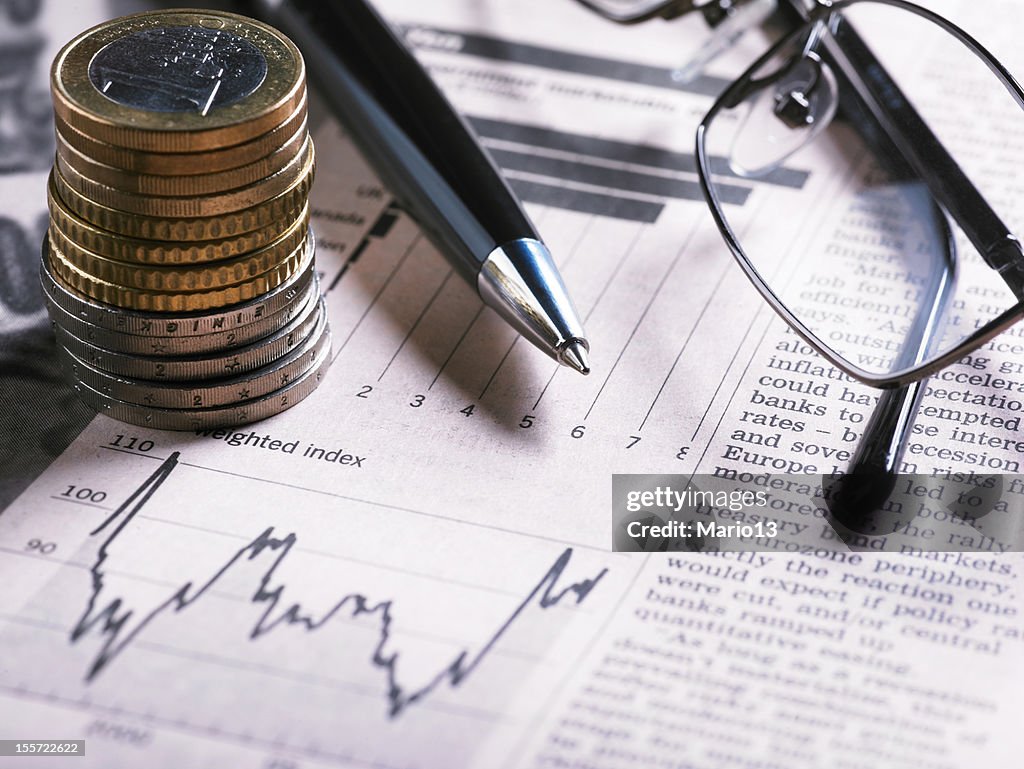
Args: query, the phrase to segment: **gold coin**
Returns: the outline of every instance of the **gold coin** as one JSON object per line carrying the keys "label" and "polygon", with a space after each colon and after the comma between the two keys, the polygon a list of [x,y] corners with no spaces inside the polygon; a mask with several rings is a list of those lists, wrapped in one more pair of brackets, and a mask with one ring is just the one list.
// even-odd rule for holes
{"label": "gold coin", "polygon": [[308,175],[314,165],[314,151],[311,139],[307,136],[300,153],[290,160],[284,169],[253,184],[223,193],[182,197],[139,195],[101,184],[80,174],[58,154],[56,168],[67,183],[85,197],[99,204],[128,213],[168,218],[191,218],[216,216],[257,206],[287,189],[298,179]]}
{"label": "gold coin", "polygon": [[66,205],[73,213],[98,228],[127,237],[161,241],[208,241],[236,237],[271,225],[283,219],[291,222],[306,203],[310,186],[313,180],[313,172],[298,178],[292,186],[277,196],[256,206],[218,216],[194,218],[171,218],[135,215],[98,204],[77,192],[63,178],[55,167],[50,176],[52,194]]}
{"label": "gold coin", "polygon": [[69,145],[58,129],[56,135],[58,156],[65,165],[82,177],[120,192],[144,195],[176,197],[217,194],[254,184],[283,171],[297,156],[307,140],[303,123],[303,133],[297,133],[283,146],[253,163],[224,171],[190,175],[154,175],[131,172],[98,162]]}
{"label": "gold coin", "polygon": [[96,278],[77,267],[50,242],[48,253],[48,261],[51,271],[72,288],[100,302],[128,309],[155,312],[188,312],[214,309],[251,300],[273,289],[304,268],[313,257],[314,250],[311,233],[307,233],[307,239],[284,260],[266,272],[234,285],[219,288],[189,292],[145,290],[131,288]]}
{"label": "gold coin", "polygon": [[249,142],[213,151],[181,153],[157,153],[129,149],[99,141],[75,129],[58,116],[55,121],[57,131],[67,144],[97,162],[130,172],[158,175],[194,175],[220,172],[251,164],[275,152],[305,133],[307,112],[305,95],[297,110],[279,126]]}
{"label": "gold coin", "polygon": [[95,278],[125,287],[168,292],[172,291],[191,292],[233,285],[267,272],[287,259],[305,240],[308,222],[300,218],[276,241],[261,249],[235,258],[193,266],[140,265],[107,258],[82,247],[69,240],[52,219],[49,231],[51,241],[64,258],[85,273]]}
{"label": "gold coin", "polygon": [[304,62],[295,45],[275,29],[246,17],[219,11],[154,11],[128,16],[101,24],[77,36],[58,53],[50,73],[55,112],[63,121],[96,140],[123,147],[152,152],[188,152],[212,150],[248,142],[279,125],[300,106],[305,88]]}
{"label": "gold coin", "polygon": [[259,229],[220,240],[200,241],[162,241],[131,238],[98,228],[73,213],[55,193],[51,184],[47,191],[51,220],[66,238],[78,245],[101,256],[124,262],[159,265],[182,265],[216,261],[240,256],[268,245],[276,240],[298,220],[309,220],[308,201],[294,217],[284,216]]}

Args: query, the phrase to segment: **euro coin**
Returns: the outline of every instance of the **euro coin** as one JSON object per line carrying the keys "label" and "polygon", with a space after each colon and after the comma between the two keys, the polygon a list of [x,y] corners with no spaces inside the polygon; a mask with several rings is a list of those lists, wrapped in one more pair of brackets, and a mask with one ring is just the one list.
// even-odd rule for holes
{"label": "euro coin", "polygon": [[74,190],[55,168],[50,175],[51,193],[78,217],[103,230],[128,237],[146,240],[189,242],[232,238],[274,225],[283,219],[291,221],[307,203],[309,190],[313,180],[313,173],[301,177],[289,188],[275,197],[253,207],[216,216],[194,218],[150,216],[129,213],[97,203]]}
{"label": "euro coin", "polygon": [[312,332],[318,321],[316,309],[317,300],[309,302],[288,324],[269,336],[239,348],[206,352],[194,352],[170,356],[163,353],[144,355],[110,350],[76,336],[58,323],[54,327],[58,344],[66,348],[77,357],[101,370],[127,378],[157,381],[201,381],[233,376],[269,365],[289,352]]}
{"label": "euro coin", "polygon": [[303,122],[302,130],[297,132],[281,147],[249,164],[225,170],[186,175],[144,174],[126,170],[97,161],[70,145],[59,130],[56,135],[58,156],[63,164],[79,176],[103,187],[134,195],[178,197],[216,194],[256,184],[284,171],[303,149],[309,139]]}
{"label": "euro coin", "polygon": [[160,265],[182,265],[216,261],[236,257],[262,248],[276,241],[299,221],[308,222],[310,213],[308,203],[292,217],[284,216],[259,229],[218,240],[198,241],[167,241],[132,238],[99,228],[76,215],[55,193],[51,185],[48,191],[48,201],[52,225],[68,239],[85,249],[101,256],[125,262]]}
{"label": "euro coin", "polygon": [[[141,355],[166,356],[199,355],[209,353],[231,351],[269,337],[289,324],[315,300],[313,282],[307,281],[302,291],[294,295],[286,306],[274,312],[240,323],[225,324],[216,330],[199,333],[158,336],[151,333],[133,334],[117,329],[111,329],[94,323],[69,311],[59,299],[59,290],[44,290],[44,296],[52,322],[77,338],[108,351]],[[185,318],[185,323],[173,324],[173,328],[184,326],[189,330],[201,325],[208,326],[216,322],[218,312]],[[158,316],[151,324],[151,328],[165,329],[172,325]]]}
{"label": "euro coin", "polygon": [[135,355],[149,355],[157,357],[192,356],[204,355],[208,353],[228,353],[266,339],[291,322],[297,313],[301,314],[309,303],[317,301],[308,294],[286,310],[259,320],[243,327],[192,336],[167,337],[137,336],[101,328],[75,317],[55,303],[49,295],[45,296],[52,323],[78,339],[105,351]]}
{"label": "euro coin", "polygon": [[181,314],[131,311],[98,302],[68,286],[51,272],[44,255],[41,265],[40,276],[45,296],[75,318],[96,327],[131,336],[144,336],[171,338],[199,336],[240,329],[280,313],[287,313],[287,321],[315,281],[314,263],[310,261],[301,271],[277,288],[249,302],[230,306],[218,311]]}
{"label": "euro coin", "polygon": [[[278,414],[302,401],[319,385],[331,362],[330,344],[321,346],[318,356],[302,375],[265,395],[227,406],[192,409],[174,409],[134,404],[114,398],[77,380],[74,386],[81,398],[99,412],[131,424],[170,430],[194,430],[242,425]],[[324,334],[330,334],[329,329],[325,328]]]}
{"label": "euro coin", "polygon": [[80,397],[95,409],[123,421],[156,428],[193,429],[239,425],[277,414],[313,392],[331,361],[331,336],[315,264],[315,240],[310,225],[309,193],[315,174],[315,153],[308,129],[304,62],[285,36],[262,23],[219,11],[172,10],[146,13],[109,21],[78,36],[60,51],[51,71],[57,152],[46,190],[50,217],[39,276],[60,359]]}
{"label": "euro coin", "polygon": [[69,165],[61,155],[57,155],[56,169],[67,185],[84,197],[100,205],[131,214],[165,218],[191,218],[220,216],[260,205],[293,187],[299,180],[312,177],[314,152],[311,140],[307,137],[299,153],[279,171],[245,187],[209,195],[165,196],[141,195],[108,186],[86,177]]}
{"label": "euro coin", "polygon": [[75,378],[97,391],[114,399],[141,405],[174,409],[192,409],[245,404],[268,394],[302,377],[314,364],[330,341],[329,334],[324,333],[326,326],[326,315],[320,307],[317,324],[310,335],[286,354],[265,366],[246,373],[226,378],[194,382],[176,382],[137,380],[113,375],[96,368],[62,348],[63,362]]}
{"label": "euro coin", "polygon": [[76,267],[51,242],[48,254],[50,268],[58,277],[75,289],[101,302],[128,309],[158,312],[183,312],[207,310],[251,300],[279,286],[312,259],[313,246],[310,235],[293,253],[269,270],[245,281],[224,287],[183,292],[135,289],[101,279]]}
{"label": "euro coin", "polygon": [[58,53],[50,74],[55,113],[67,124],[98,141],[132,149],[162,153],[206,151],[246,143],[278,126],[300,106],[305,90],[305,72],[301,54],[286,37],[265,24],[233,14],[216,11],[155,11],[119,18],[93,28],[77,36]]}
{"label": "euro coin", "polygon": [[139,264],[104,257],[77,244],[51,220],[50,238],[54,248],[79,270],[100,280],[130,288],[159,291],[172,291],[185,292],[221,288],[240,283],[267,272],[281,264],[301,246],[307,237],[307,219],[299,218],[275,241],[262,248],[228,259],[188,266]]}
{"label": "euro coin", "polygon": [[102,142],[72,127],[55,115],[56,130],[64,141],[74,149],[100,163],[135,173],[174,176],[205,174],[233,169],[256,162],[280,150],[297,137],[303,137],[307,130],[306,122],[307,114],[305,94],[297,110],[276,128],[245,143],[202,152],[146,152]]}

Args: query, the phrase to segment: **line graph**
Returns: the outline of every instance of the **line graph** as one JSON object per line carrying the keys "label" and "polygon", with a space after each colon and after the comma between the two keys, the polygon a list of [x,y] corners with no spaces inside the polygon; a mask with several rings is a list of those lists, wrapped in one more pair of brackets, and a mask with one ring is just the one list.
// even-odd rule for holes
{"label": "line graph", "polygon": [[252,562],[267,552],[273,556],[250,599],[252,604],[264,608],[248,635],[253,642],[279,628],[294,626],[311,633],[324,627],[347,609],[350,616],[369,615],[379,618],[380,637],[369,663],[384,674],[389,717],[394,718],[447,682],[453,688],[467,679],[528,607],[550,609],[569,597],[580,603],[595,589],[608,570],[602,569],[594,576],[560,587],[561,576],[572,559],[573,548],[566,548],[511,614],[475,652],[465,648],[424,685],[408,688],[399,681],[398,664],[402,651],[389,649],[392,601],[387,599],[376,600],[358,592],[346,593],[320,615],[307,610],[298,602],[288,603],[284,598],[286,586],[284,582],[275,583],[275,576],[298,542],[295,532],[277,536],[274,527],[267,528],[230,558],[203,583],[186,582],[147,612],[128,605],[121,596],[106,598],[105,570],[111,557],[108,549],[141,512],[178,465],[180,452],[174,452],[110,515],[89,534],[94,537],[106,535],[97,549],[97,558],[90,570],[92,589],[86,608],[70,633],[71,643],[78,643],[94,632],[102,636],[101,647],[86,673],[86,681],[95,680],[159,615],[184,611],[210,592],[234,566],[246,559]]}

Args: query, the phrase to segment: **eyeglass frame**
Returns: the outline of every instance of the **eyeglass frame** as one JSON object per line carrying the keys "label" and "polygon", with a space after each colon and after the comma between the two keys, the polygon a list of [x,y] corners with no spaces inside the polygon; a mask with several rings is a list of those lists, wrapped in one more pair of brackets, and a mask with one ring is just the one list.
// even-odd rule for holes
{"label": "eyeglass frame", "polygon": [[[727,219],[712,182],[711,164],[706,145],[706,137],[711,123],[722,111],[737,105],[755,80],[754,75],[781,52],[806,37],[809,42],[820,36],[818,30],[827,28],[833,15],[858,4],[872,3],[907,11],[932,23],[955,38],[983,62],[1024,111],[1024,91],[1013,76],[990,52],[968,33],[945,17],[907,0],[815,0],[812,8],[805,7],[797,0],[787,0],[804,18],[803,23],[777,41],[720,95],[697,127],[695,148],[698,179],[708,207],[723,239],[743,273],[770,306],[806,343],[843,373],[865,384],[882,389],[900,388],[913,384],[954,363],[1024,318],[1024,298],[948,350],[924,362],[884,374],[873,373],[853,364],[829,346],[800,321],[768,285],[752,263]],[[588,0],[575,0],[581,5],[609,20],[621,24],[635,24],[654,18],[673,19],[693,11],[705,12],[721,4],[715,0],[701,3],[696,0],[666,0],[655,2],[632,14],[616,14]],[[1024,258],[1014,266],[1018,272],[1024,273]],[[894,131],[886,129],[886,121],[879,120],[890,140]],[[803,46],[803,57],[812,52],[813,45]],[[1002,270],[989,262],[992,269]]]}
{"label": "eyeglass frame", "polygon": [[775,312],[806,342],[842,372],[866,384],[882,388],[902,387],[924,378],[954,363],[1024,318],[1024,300],[1020,301],[946,352],[924,363],[884,375],[874,374],[852,364],[820,339],[801,322],[767,284],[744,251],[735,232],[729,224],[711,182],[710,160],[706,148],[706,135],[712,121],[732,103],[738,103],[753,81],[753,75],[781,52],[804,37],[812,35],[816,26],[825,23],[831,15],[858,4],[871,3],[893,7],[918,15],[935,24],[956,38],[984,62],[1024,110],[1024,91],[1012,76],[991,53],[961,28],[938,14],[906,0],[816,0],[816,5],[802,25],[776,43],[722,93],[698,126],[696,145],[698,175],[706,200],[722,236],[745,275],[759,291]]}

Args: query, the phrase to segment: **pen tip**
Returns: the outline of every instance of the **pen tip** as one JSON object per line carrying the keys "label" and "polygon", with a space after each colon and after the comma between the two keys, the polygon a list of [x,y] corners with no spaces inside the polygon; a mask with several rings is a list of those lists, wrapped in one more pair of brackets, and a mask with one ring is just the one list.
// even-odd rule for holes
{"label": "pen tip", "polygon": [[585,341],[581,340],[572,340],[563,348],[560,354],[560,359],[563,364],[585,375],[590,374],[590,369],[588,357],[588,349]]}

